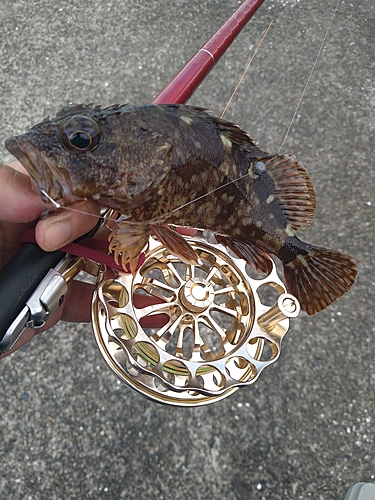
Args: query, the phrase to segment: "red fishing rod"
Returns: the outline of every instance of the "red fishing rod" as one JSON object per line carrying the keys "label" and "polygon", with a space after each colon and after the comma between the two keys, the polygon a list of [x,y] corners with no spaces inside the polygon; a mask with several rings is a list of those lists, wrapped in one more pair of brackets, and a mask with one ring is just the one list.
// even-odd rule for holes
{"label": "red fishing rod", "polygon": [[[0,272],[0,354],[11,349],[26,328],[43,326],[45,319],[50,317],[63,301],[67,290],[64,279],[56,269],[66,257],[66,252],[59,250],[52,252],[46,252],[34,243],[24,243],[17,253]],[[262,4],[264,0],[245,0],[226,22],[221,26],[155,98],[152,102],[156,104],[185,103],[191,96],[228,48],[243,28]]]}
{"label": "red fishing rod", "polygon": [[257,10],[265,0],[246,0],[241,5],[232,15],[210,38],[183,67],[158,95],[153,99],[152,103],[159,104],[177,103],[182,104],[188,100],[201,83],[225,52]]}

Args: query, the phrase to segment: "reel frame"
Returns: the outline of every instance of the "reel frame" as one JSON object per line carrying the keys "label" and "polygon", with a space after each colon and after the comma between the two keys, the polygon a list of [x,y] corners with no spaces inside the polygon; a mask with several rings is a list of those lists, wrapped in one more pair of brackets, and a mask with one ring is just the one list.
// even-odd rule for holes
{"label": "reel frame", "polygon": [[[243,260],[233,255],[223,244],[215,242],[209,233],[198,232],[195,237],[185,237],[199,257],[199,264],[187,264],[170,254],[154,236],[150,238],[144,262],[133,276],[101,266],[92,302],[92,322],[95,339],[107,365],[121,381],[153,401],[176,406],[196,406],[208,404],[225,398],[241,387],[254,383],[264,369],[280,357],[281,342],[289,327],[289,318],[298,316],[300,309],[297,299],[288,293],[277,273],[275,264],[270,257],[270,273],[266,276],[254,275],[254,270]],[[268,305],[261,290],[270,287],[279,296]],[[145,328],[145,319],[153,316],[163,322],[161,327]],[[142,295],[143,302],[149,298],[151,303],[144,307],[136,307],[137,295]]]}

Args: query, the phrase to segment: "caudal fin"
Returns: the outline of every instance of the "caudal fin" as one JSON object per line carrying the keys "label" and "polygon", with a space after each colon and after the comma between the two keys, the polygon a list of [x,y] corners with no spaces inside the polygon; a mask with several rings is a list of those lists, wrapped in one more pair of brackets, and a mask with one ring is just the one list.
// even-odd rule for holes
{"label": "caudal fin", "polygon": [[298,257],[284,266],[284,274],[288,292],[294,295],[300,302],[301,309],[311,315],[324,309],[329,305],[348,291],[353,284],[360,269],[360,265],[359,261],[349,255],[323,248],[313,246],[313,250],[304,255],[298,255]]}

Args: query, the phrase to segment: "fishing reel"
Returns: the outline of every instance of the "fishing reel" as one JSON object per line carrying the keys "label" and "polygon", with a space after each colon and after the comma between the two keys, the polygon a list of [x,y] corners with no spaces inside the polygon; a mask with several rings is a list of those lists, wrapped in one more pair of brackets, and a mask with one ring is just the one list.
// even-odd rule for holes
{"label": "fishing reel", "polygon": [[[230,395],[240,387],[254,383],[264,368],[277,360],[280,354],[281,342],[289,327],[289,318],[297,317],[300,309],[297,299],[288,293],[277,273],[275,263],[270,259],[270,273],[266,276],[257,274],[245,261],[235,256],[222,244],[212,240],[206,233],[198,232],[196,236],[186,238],[199,257],[199,264],[185,264],[174,256],[152,235],[144,262],[134,275],[123,273],[101,265],[92,304],[92,325],[98,347],[109,367],[121,381],[153,401],[178,406],[199,406],[218,401]],[[151,323],[161,325],[149,327]]]}
{"label": "fishing reel", "polygon": [[[198,232],[195,237],[185,237],[198,257],[197,264],[186,264],[170,253],[155,236],[150,236],[148,248],[135,274],[126,273],[105,253],[75,244],[64,251],[46,253],[30,240],[1,271],[2,282],[12,283],[15,269],[21,268],[23,280],[19,300],[14,302],[6,319],[13,318],[0,334],[0,353],[9,352],[28,328],[41,328],[63,302],[68,290],[68,283],[82,270],[96,277],[97,281],[92,301],[91,315],[94,334],[98,347],[110,369],[127,385],[154,401],[177,406],[194,406],[207,404],[225,398],[241,387],[254,383],[264,368],[277,360],[280,354],[281,342],[289,327],[289,319],[298,316],[300,309],[297,299],[287,292],[270,257],[268,275],[260,275],[242,259],[237,257],[210,233]],[[30,275],[28,262],[33,262],[33,280],[26,281]],[[106,249],[105,238],[94,242],[102,241]],[[3,294],[2,301],[6,302],[7,296]]]}

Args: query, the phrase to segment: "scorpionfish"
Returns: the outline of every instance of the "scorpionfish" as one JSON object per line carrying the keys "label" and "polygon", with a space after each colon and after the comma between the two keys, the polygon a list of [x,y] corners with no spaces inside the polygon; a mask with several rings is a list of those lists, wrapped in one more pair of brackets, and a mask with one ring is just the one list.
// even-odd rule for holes
{"label": "scorpionfish", "polygon": [[316,209],[315,191],[305,168],[293,155],[268,154],[257,147],[248,134],[234,124],[212,116],[205,109],[184,105],[147,105],[116,105],[104,108],[92,105],[76,105],[63,108],[54,119],[47,119],[35,126],[27,133],[7,140],[6,147],[22,163],[36,183],[46,201],[46,196],[63,206],[68,206],[78,200],[92,199],[125,215],[116,223],[110,237],[110,249],[124,268],[129,263],[133,272],[139,255],[146,245],[152,230],[172,254],[187,262],[197,262],[197,256],[185,239],[172,226],[184,226],[213,232],[218,240],[261,272],[269,272],[269,254],[277,256],[283,264],[287,290],[299,299],[302,310],[311,315],[321,310],[348,291],[358,274],[359,262],[351,256],[303,242],[296,236],[296,232],[307,228],[313,220]]}

